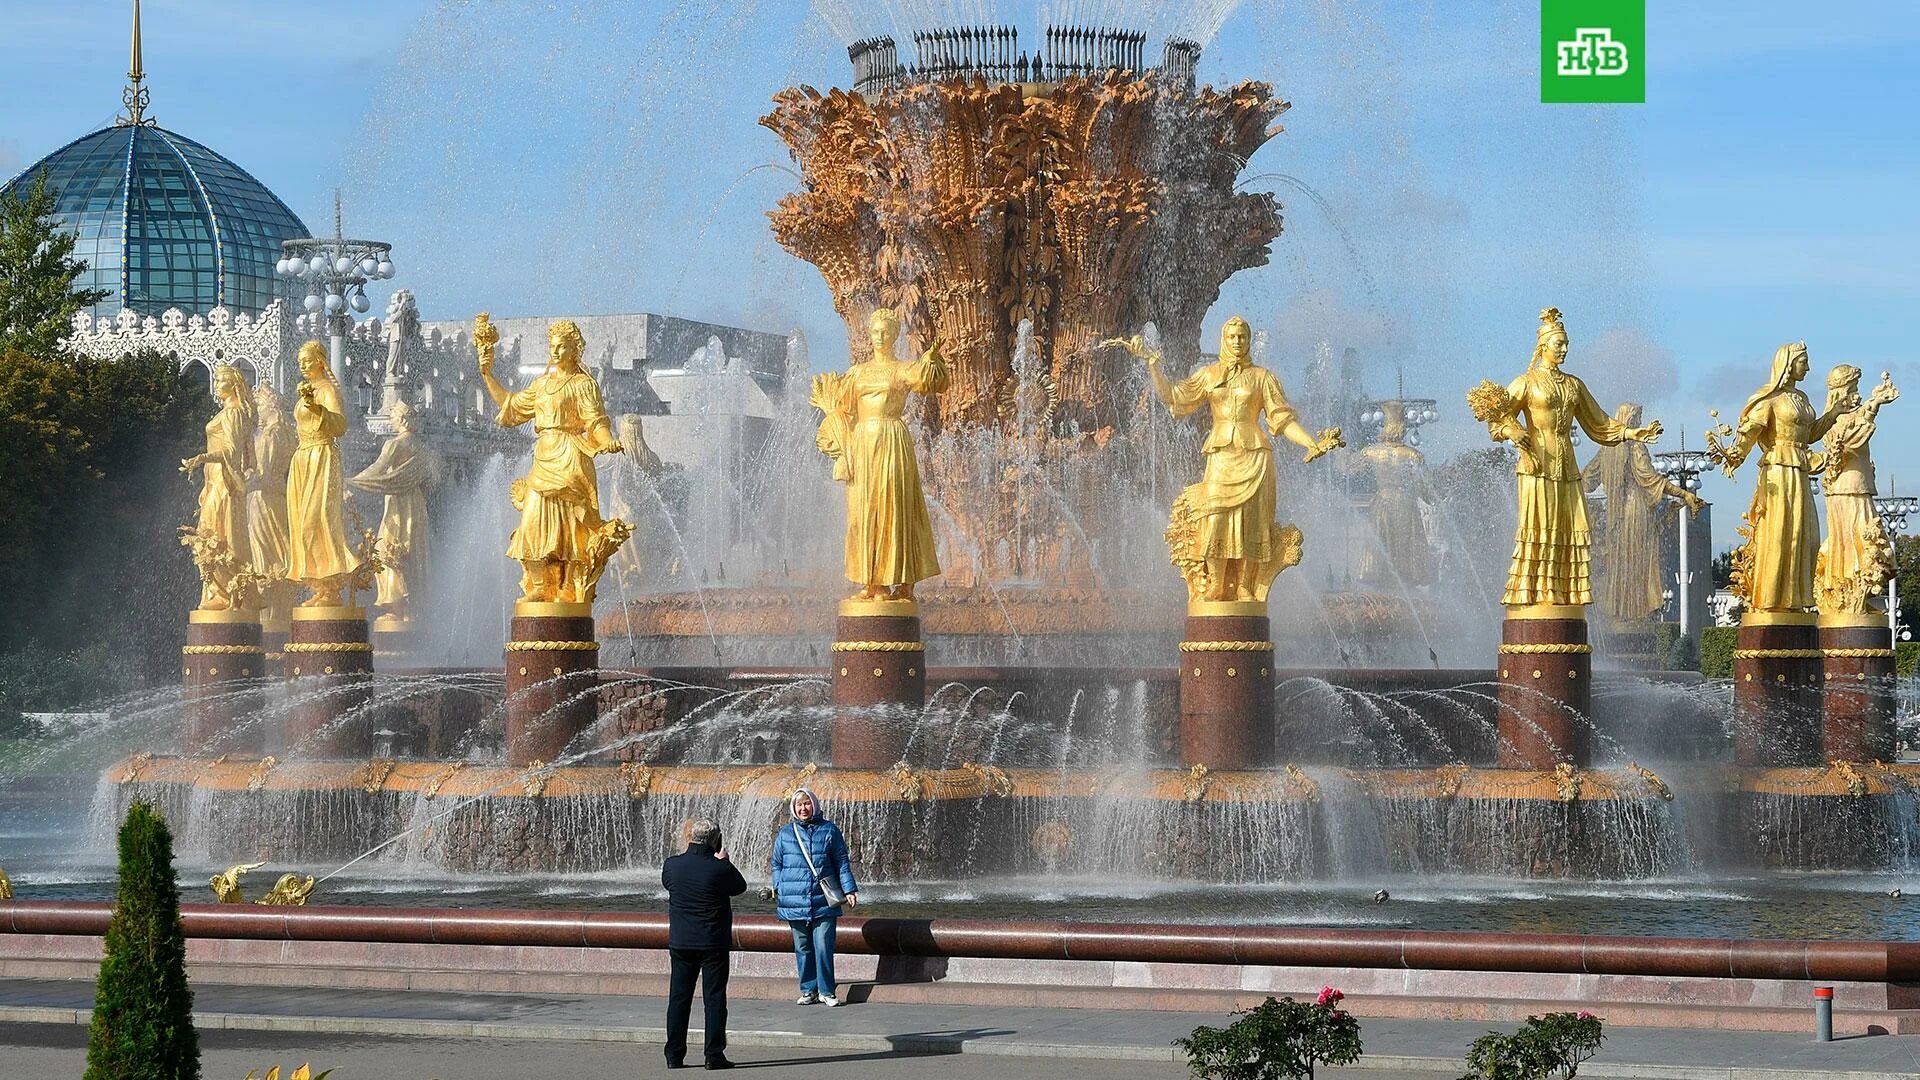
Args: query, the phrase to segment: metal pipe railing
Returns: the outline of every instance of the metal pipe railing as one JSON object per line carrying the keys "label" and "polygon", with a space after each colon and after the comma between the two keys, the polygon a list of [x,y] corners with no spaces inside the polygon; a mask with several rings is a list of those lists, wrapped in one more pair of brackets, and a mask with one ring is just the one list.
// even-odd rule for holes
{"label": "metal pipe railing", "polygon": [[[838,949],[852,953],[941,957],[1553,973],[1658,977],[1885,982],[1920,982],[1920,942],[1755,940],[1162,924],[843,918],[838,925]],[[665,914],[369,907],[280,907],[186,904],[180,910],[186,936],[211,939],[664,949],[669,925]],[[107,928],[113,906],[104,901],[0,901],[0,933],[101,936]],[[793,944],[785,922],[761,915],[735,918],[734,946],[741,951],[786,952]]]}

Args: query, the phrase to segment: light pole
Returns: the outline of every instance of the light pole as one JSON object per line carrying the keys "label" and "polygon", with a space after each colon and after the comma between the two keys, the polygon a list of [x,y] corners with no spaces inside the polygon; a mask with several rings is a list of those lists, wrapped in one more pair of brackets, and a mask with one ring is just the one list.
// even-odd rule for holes
{"label": "light pole", "polygon": [[[1682,432],[1682,449],[1654,454],[1656,468],[1676,486],[1687,492],[1698,492],[1701,487],[1701,474],[1714,466],[1714,458],[1706,451],[1685,449]],[[1693,633],[1691,600],[1694,572],[1691,567],[1690,522],[1694,514],[1684,506],[1680,513],[1679,569],[1676,575],[1676,585],[1680,596],[1679,607],[1680,636],[1685,640]]]}
{"label": "light pole", "polygon": [[342,234],[339,195],[335,196],[335,235],[331,238],[310,238],[287,240],[282,245],[284,256],[276,265],[277,273],[303,285],[306,293],[303,303],[306,311],[324,317],[329,339],[329,361],[335,378],[346,395],[346,340],[354,313],[366,313],[371,306],[364,290],[368,282],[392,278],[395,272],[390,255],[391,245],[385,242],[345,238]]}
{"label": "light pole", "polygon": [[1920,497],[1887,495],[1874,497],[1873,504],[1875,511],[1892,540],[1894,556],[1893,575],[1888,582],[1888,605],[1889,625],[1896,642],[1900,637],[1899,598],[1898,591],[1898,537],[1904,533],[1910,515],[1920,508]]}

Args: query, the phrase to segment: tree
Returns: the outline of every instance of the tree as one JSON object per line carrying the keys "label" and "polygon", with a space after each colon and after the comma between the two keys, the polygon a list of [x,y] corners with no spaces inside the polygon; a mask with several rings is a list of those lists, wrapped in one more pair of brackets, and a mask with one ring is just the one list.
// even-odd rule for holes
{"label": "tree", "polygon": [[198,1080],[200,1074],[197,1035],[192,1023],[192,995],[185,972],[185,952],[170,833],[163,817],[146,803],[132,803],[119,833],[119,886],[114,912],[107,931],[90,1032],[85,1080]]}
{"label": "tree", "polygon": [[1736,549],[1729,549],[1715,555],[1710,563],[1711,582],[1713,590],[1724,590],[1730,588],[1733,560]]}
{"label": "tree", "polygon": [[58,194],[49,184],[47,171],[41,170],[23,196],[18,189],[9,197],[0,197],[0,355],[12,350],[43,358],[55,357],[61,341],[70,333],[72,316],[109,296],[108,291],[74,288],[87,263],[73,258],[76,236],[60,228],[54,214]]}

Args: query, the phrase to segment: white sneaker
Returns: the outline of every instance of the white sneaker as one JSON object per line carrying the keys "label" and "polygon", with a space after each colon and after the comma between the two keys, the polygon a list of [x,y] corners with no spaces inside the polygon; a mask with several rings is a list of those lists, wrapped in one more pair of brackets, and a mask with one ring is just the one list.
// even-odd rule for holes
{"label": "white sneaker", "polygon": [[819,1003],[820,999],[813,991],[802,995],[797,999],[796,1004],[801,1005],[810,1005]]}
{"label": "white sneaker", "polygon": [[820,995],[818,1000],[820,1004],[830,1007],[838,1007],[843,1003],[835,995]]}

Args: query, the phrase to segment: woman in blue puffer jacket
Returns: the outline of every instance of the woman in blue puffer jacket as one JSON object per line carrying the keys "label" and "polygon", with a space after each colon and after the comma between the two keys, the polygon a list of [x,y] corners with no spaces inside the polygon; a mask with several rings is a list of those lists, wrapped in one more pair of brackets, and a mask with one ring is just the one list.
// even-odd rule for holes
{"label": "woman in blue puffer jacket", "polygon": [[792,820],[776,834],[771,863],[771,876],[779,917],[787,921],[793,933],[800,990],[799,1004],[840,1005],[834,973],[835,937],[840,908],[827,903],[819,878],[835,883],[844,894],[846,907],[856,906],[858,887],[849,864],[847,844],[839,828],[826,818],[820,803],[809,789],[795,790],[790,805]]}

